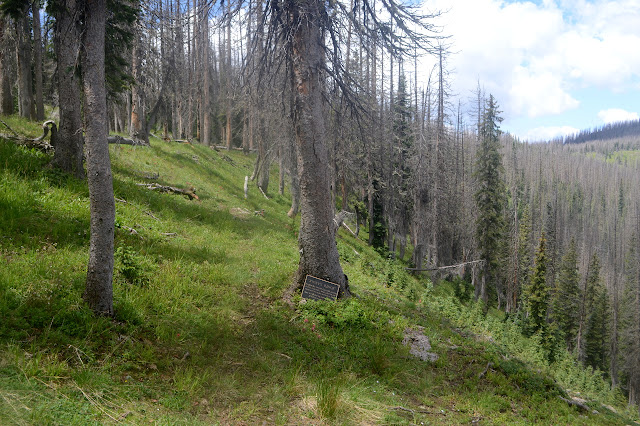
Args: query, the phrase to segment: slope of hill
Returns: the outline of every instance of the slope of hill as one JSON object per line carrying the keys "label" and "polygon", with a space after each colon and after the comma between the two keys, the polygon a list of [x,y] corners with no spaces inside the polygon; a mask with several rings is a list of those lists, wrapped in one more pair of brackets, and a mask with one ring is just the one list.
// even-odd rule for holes
{"label": "slope of hill", "polygon": [[569,144],[579,144],[592,141],[601,141],[624,138],[636,138],[640,137],[640,120],[634,120],[630,121],[611,123],[592,129],[583,130],[573,135],[566,136],[563,140],[564,143]]}
{"label": "slope of hill", "polygon": [[[296,232],[300,221],[288,219],[289,198],[270,191],[267,199],[252,186],[248,199],[243,196],[244,176],[251,173],[253,158],[232,152],[217,152],[203,146],[152,141],[151,147],[111,146],[117,209],[115,293],[115,319],[94,318],[81,299],[88,255],[88,193],[86,184],[46,168],[48,156],[0,140],[0,424],[394,424],[458,424],[462,423],[511,424],[627,424],[633,415],[621,395],[610,391],[599,375],[583,370],[565,353],[549,368],[534,339],[523,339],[514,322],[467,300],[469,290],[463,282],[436,284],[406,274],[403,262],[383,259],[362,241],[341,232],[338,243],[342,262],[356,297],[335,303],[295,301],[294,309],[281,300],[297,266]],[[424,344],[426,335],[437,360],[423,361],[410,354],[408,333]],[[184,188],[193,186],[200,200],[154,191],[138,184],[155,183]],[[565,401],[579,395],[585,402],[571,405]],[[37,125],[22,124],[37,134]]]}

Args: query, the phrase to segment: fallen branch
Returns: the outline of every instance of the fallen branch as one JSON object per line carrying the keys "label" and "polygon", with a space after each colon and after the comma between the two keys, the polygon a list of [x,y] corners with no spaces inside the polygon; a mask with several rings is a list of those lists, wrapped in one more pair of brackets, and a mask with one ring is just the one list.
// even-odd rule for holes
{"label": "fallen branch", "polygon": [[394,407],[390,407],[390,410],[396,410],[409,412],[413,414],[419,413],[424,414],[436,414],[446,416],[446,413],[442,411],[419,410],[415,410],[400,406],[396,406]]}
{"label": "fallen branch", "polygon": [[578,408],[583,411],[589,412],[591,409],[585,404],[581,402],[577,401],[573,399],[568,399],[561,396],[559,396],[560,399],[568,404],[568,405],[577,407]]}
{"label": "fallen branch", "polygon": [[260,190],[260,191],[264,197],[268,200],[270,199],[268,197],[265,193],[262,188],[258,185],[257,185]]}
{"label": "fallen branch", "polygon": [[412,271],[433,271],[447,269],[452,269],[469,264],[483,263],[485,261],[483,260],[477,260],[473,261],[465,262],[459,264],[443,266],[442,267],[428,268],[405,268],[405,270]]}
{"label": "fallen branch", "polygon": [[485,368],[482,372],[478,374],[478,378],[482,378],[488,373],[489,369],[493,367],[495,365],[491,362],[488,362]]}
{"label": "fallen branch", "polygon": [[155,216],[152,212],[148,211],[145,211],[143,212],[156,220],[160,221],[160,219]]}
{"label": "fallen branch", "polygon": [[29,148],[33,148],[46,153],[53,151],[54,147],[48,142],[44,141],[44,139],[47,135],[49,131],[49,125],[51,125],[51,130],[52,138],[55,138],[57,128],[54,121],[50,120],[42,124],[43,134],[37,138],[26,138],[21,136],[16,132],[4,121],[0,120],[0,121],[7,129],[13,133],[13,135],[1,134],[0,135],[1,136],[9,140],[15,141],[17,144],[25,146]]}
{"label": "fallen branch", "polygon": [[143,183],[139,183],[136,185],[144,187],[150,190],[157,190],[161,192],[173,193],[177,194],[186,195],[191,199],[199,200],[199,197],[195,193],[195,189],[192,187],[188,189],[184,189],[168,186],[160,185],[156,183],[147,184]]}
{"label": "fallen branch", "polygon": [[5,127],[7,127],[7,129],[13,133],[16,137],[20,137],[17,132],[14,131],[7,123],[2,120],[0,120],[1,123],[4,124]]}
{"label": "fallen branch", "polygon": [[351,230],[347,224],[343,222],[342,225],[345,228],[357,239],[358,239],[358,236]]}

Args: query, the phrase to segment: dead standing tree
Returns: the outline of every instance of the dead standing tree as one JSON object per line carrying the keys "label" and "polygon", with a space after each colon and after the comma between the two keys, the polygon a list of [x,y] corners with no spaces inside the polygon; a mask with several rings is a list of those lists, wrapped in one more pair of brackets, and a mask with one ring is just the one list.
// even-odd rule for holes
{"label": "dead standing tree", "polygon": [[382,20],[372,2],[366,0],[347,4],[338,1],[302,0],[297,1],[269,0],[262,18],[267,29],[267,41],[262,62],[264,66],[286,63],[292,89],[292,113],[297,152],[297,160],[300,189],[301,226],[299,234],[300,260],[297,276],[289,292],[301,287],[307,274],[338,283],[341,296],[349,296],[348,282],[341,267],[335,239],[334,216],[330,186],[329,161],[325,128],[326,96],[326,78],[331,78],[340,88],[344,98],[348,100],[354,111],[367,112],[355,94],[360,84],[345,69],[345,56],[342,51],[349,25],[365,41],[372,40],[372,45],[386,49],[397,57],[411,55],[417,47],[423,51],[436,52],[434,42],[439,39],[438,30],[430,21],[440,14],[422,15],[416,5],[411,6],[400,4],[393,0],[382,0],[382,5],[392,24]]}

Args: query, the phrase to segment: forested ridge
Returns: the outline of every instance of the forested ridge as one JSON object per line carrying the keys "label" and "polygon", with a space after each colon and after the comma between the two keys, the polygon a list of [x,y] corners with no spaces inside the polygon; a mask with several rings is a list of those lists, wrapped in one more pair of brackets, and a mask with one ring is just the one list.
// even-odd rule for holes
{"label": "forested ridge", "polygon": [[[423,16],[415,6],[381,2],[389,17],[374,3],[262,2],[77,2],[67,0],[45,4],[4,0],[0,22],[0,93],[4,207],[2,254],[9,266],[2,280],[2,311],[9,319],[1,327],[4,381],[26,395],[33,376],[50,388],[78,389],[83,396],[61,412],[90,401],[95,419],[125,420],[127,410],[139,421],[158,418],[132,408],[134,399],[157,403],[168,380],[173,386],[163,416],[191,405],[193,415],[225,423],[276,417],[258,409],[257,415],[239,408],[238,400],[263,401],[253,393],[218,401],[220,386],[238,387],[243,375],[273,376],[283,421],[343,418],[354,423],[405,421],[403,415],[438,419],[431,410],[445,405],[457,421],[472,420],[473,403],[456,413],[455,395],[437,393],[423,401],[414,399],[449,363],[434,361],[428,367],[402,361],[410,329],[419,326],[437,334],[435,326],[452,320],[455,328],[433,337],[441,359],[472,356],[455,352],[468,344],[484,363],[456,373],[474,389],[491,375],[490,394],[505,380],[507,389],[523,386],[563,407],[558,418],[537,421],[571,422],[576,412],[591,412],[586,403],[607,404],[613,413],[623,397],[637,413],[640,400],[640,175],[640,138],[624,132],[633,125],[614,125],[562,141],[530,145],[502,132],[499,101],[479,87],[464,103],[450,95],[447,66],[449,38],[437,24],[438,12]],[[405,395],[412,409],[392,397],[374,408],[365,421],[342,411],[366,406],[362,394],[345,396],[342,382],[353,381],[379,376],[386,391]],[[340,284],[340,302],[300,302],[298,291],[308,273]],[[294,360],[299,363],[281,375],[243,364],[245,333],[255,349],[277,359],[264,367],[269,370]],[[507,409],[482,408],[488,420],[500,423],[508,411],[525,422],[537,420],[505,394]],[[415,84],[419,54],[434,55],[437,63],[425,88]],[[9,419],[18,423],[33,400],[12,395],[4,395]],[[313,358],[318,345],[284,332],[286,321],[337,351]],[[153,386],[148,395],[139,388],[129,400],[116,386],[134,379]],[[81,372],[113,392],[113,406],[82,382]],[[347,339],[376,338],[361,352],[346,350]],[[484,335],[504,337],[496,346],[475,347]],[[52,265],[63,279],[35,266],[43,256]],[[45,137],[35,137],[33,121],[47,119]],[[114,337],[102,344],[82,322]],[[36,192],[33,201],[18,201],[15,188]],[[180,293],[183,299],[164,321],[162,314]],[[508,360],[517,346],[526,366]],[[296,235],[299,247],[274,248]],[[211,378],[219,371],[233,384],[224,385]],[[414,375],[426,367],[429,377],[408,378],[405,367]],[[53,403],[59,400],[34,387],[34,393]],[[614,415],[589,420],[615,423],[622,420]],[[304,407],[306,394],[315,394],[315,406]],[[539,378],[527,369],[536,367],[552,378]],[[115,352],[131,362],[110,361]],[[41,401],[36,419],[47,418]],[[161,291],[165,280],[176,294]],[[24,373],[27,383],[16,379],[16,370]],[[19,279],[21,268],[35,269]],[[176,335],[176,323],[189,328]]]}

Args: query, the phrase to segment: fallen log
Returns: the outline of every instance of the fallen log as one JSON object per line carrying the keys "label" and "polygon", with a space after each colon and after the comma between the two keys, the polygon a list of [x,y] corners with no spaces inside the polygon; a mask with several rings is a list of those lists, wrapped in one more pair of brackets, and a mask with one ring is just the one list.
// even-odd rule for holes
{"label": "fallen log", "polygon": [[590,408],[585,404],[572,398],[573,399],[568,399],[561,396],[559,396],[560,399],[565,402],[570,406],[573,406],[578,408],[582,411],[589,412]]}
{"label": "fallen log", "polygon": [[118,135],[113,135],[115,136],[109,136],[107,139],[109,144],[120,144],[136,146],[149,146],[149,144],[142,140],[138,139],[132,139],[123,137]]}
{"label": "fallen log", "polygon": [[145,183],[139,183],[136,185],[144,187],[150,190],[157,190],[161,192],[173,193],[177,194],[186,195],[191,199],[199,200],[199,197],[195,193],[195,188],[192,187],[188,189],[184,189],[168,186],[160,185],[156,183],[147,184]]}
{"label": "fallen log", "polygon": [[4,121],[0,120],[0,121],[8,130],[12,132],[12,135],[4,134],[0,134],[0,137],[16,142],[17,144],[25,146],[29,148],[33,148],[46,153],[52,152],[54,148],[50,143],[44,140],[49,131],[49,125],[51,125],[51,137],[54,138],[57,131],[57,128],[55,122],[51,120],[42,123],[43,133],[39,138],[26,138],[21,136],[16,132]]}

